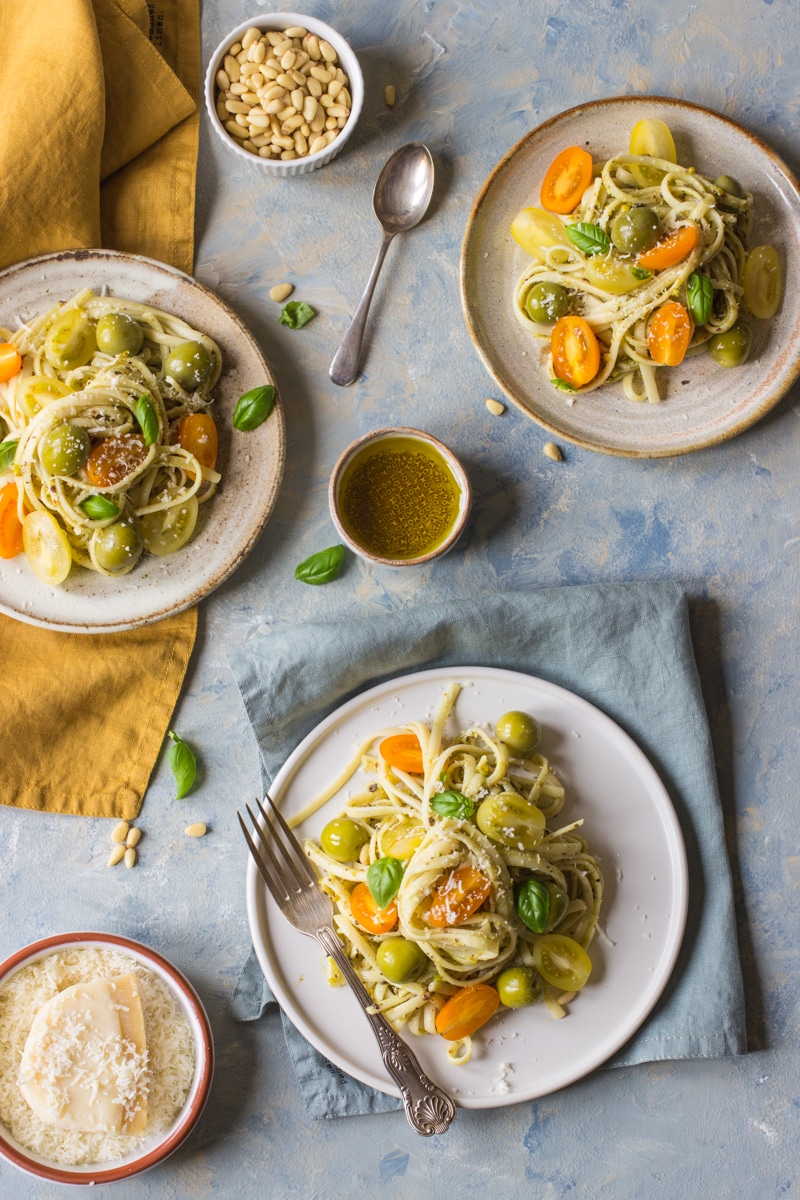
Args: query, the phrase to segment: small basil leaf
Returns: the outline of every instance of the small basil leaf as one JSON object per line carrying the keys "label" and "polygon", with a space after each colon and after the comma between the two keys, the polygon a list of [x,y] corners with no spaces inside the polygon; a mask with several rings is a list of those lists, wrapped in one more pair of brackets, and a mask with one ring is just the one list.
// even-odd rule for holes
{"label": "small basil leaf", "polygon": [[303,301],[293,301],[286,304],[282,310],[279,319],[279,323],[294,329],[299,329],[308,323],[317,313],[308,304]]}
{"label": "small basil leaf", "polygon": [[10,467],[13,463],[18,445],[18,440],[0,442],[0,471],[4,471]]}
{"label": "small basil leaf", "polygon": [[232,420],[233,427],[241,431],[252,431],[265,421],[273,410],[275,397],[275,388],[271,385],[263,385],[252,389],[242,395],[236,405]]}
{"label": "small basil leaf", "polygon": [[454,790],[449,790],[432,796],[430,806],[438,815],[458,820],[468,820],[474,815],[475,807],[473,800]]}
{"label": "small basil leaf", "polygon": [[608,253],[610,246],[609,240],[606,234],[598,225],[583,222],[566,226],[566,232],[569,239],[578,249],[589,256]]}
{"label": "small basil leaf", "polygon": [[577,390],[574,385],[565,380],[555,377],[550,380],[551,384],[561,391],[573,393]]}
{"label": "small basil leaf", "polygon": [[327,583],[333,580],[339,575],[345,556],[345,547],[340,544],[314,554],[299,564],[295,571],[295,579],[308,584],[319,585]]}
{"label": "small basil leaf", "polygon": [[632,276],[638,280],[646,280],[652,276],[652,271],[635,265],[630,268]]}
{"label": "small basil leaf", "polygon": [[545,885],[535,879],[528,879],[517,888],[515,898],[516,910],[521,920],[532,932],[539,933],[543,932],[547,926],[550,912],[550,893]]}
{"label": "small basil leaf", "polygon": [[118,516],[121,510],[118,506],[103,496],[99,495],[91,495],[81,502],[79,506],[87,516],[94,520],[105,520]]}
{"label": "small basil leaf", "polygon": [[197,771],[197,764],[195,756],[187,744],[171,730],[167,733],[172,743],[167,749],[166,756],[175,777],[177,790],[175,798],[179,800],[185,797],[194,785]]}
{"label": "small basil leaf", "polygon": [[713,286],[709,278],[702,273],[695,271],[689,277],[687,285],[687,293],[688,305],[693,319],[696,325],[701,326],[705,325],[711,314],[713,299]]}
{"label": "small basil leaf", "polygon": [[157,415],[154,407],[148,396],[142,394],[138,399],[135,406],[135,415],[144,436],[145,445],[150,446],[157,440],[159,432],[159,424]]}
{"label": "small basil leaf", "polygon": [[402,881],[404,871],[403,862],[391,856],[381,857],[369,867],[367,873],[367,885],[373,899],[381,909],[385,909],[395,897]]}

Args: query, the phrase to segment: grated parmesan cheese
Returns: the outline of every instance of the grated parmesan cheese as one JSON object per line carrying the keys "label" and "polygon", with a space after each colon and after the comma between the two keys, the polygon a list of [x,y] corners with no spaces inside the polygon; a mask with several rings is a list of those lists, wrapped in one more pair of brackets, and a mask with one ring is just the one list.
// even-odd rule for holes
{"label": "grated parmesan cheese", "polygon": [[[140,962],[119,951],[91,947],[62,950],[44,957],[16,972],[0,990],[0,1119],[18,1145],[52,1162],[71,1166],[114,1161],[140,1152],[143,1146],[168,1129],[186,1101],[195,1071],[194,1041],[189,1023],[169,986]],[[22,1095],[18,1083],[24,1048],[37,1013],[46,1002],[69,986],[130,972],[135,975],[142,1003],[148,1058],[146,1074],[147,1124],[144,1136],[102,1132],[85,1133],[50,1126],[34,1113]]]}

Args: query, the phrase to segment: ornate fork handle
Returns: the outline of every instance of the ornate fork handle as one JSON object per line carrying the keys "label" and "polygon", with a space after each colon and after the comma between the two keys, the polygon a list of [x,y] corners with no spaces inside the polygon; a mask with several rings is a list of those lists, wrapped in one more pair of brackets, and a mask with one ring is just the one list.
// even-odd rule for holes
{"label": "ornate fork handle", "polygon": [[446,1132],[455,1115],[455,1106],[452,1100],[426,1076],[413,1053],[397,1035],[381,1014],[372,1012],[373,1002],[347,957],[334,931],[326,926],[316,931],[314,935],[325,950],[336,962],[363,1008],[379,1044],[384,1064],[400,1088],[407,1119],[414,1130],[424,1136]]}

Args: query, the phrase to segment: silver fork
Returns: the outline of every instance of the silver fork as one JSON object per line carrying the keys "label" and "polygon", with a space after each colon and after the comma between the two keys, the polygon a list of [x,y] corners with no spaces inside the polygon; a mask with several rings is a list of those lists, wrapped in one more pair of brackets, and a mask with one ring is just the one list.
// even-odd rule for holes
{"label": "silver fork", "polygon": [[250,851],[270,893],[283,915],[294,928],[316,940],[338,965],[365,1012],[379,1045],[384,1064],[399,1086],[407,1119],[414,1130],[424,1136],[446,1132],[455,1115],[455,1104],[423,1072],[415,1056],[380,1013],[372,1011],[373,1001],[358,977],[333,928],[333,908],[330,898],[324,893],[312,868],[293,833],[270,797],[265,795],[273,816],[272,821],[263,806],[256,800],[262,821],[255,817],[249,806],[245,806],[260,846],[256,845],[241,814],[237,815]]}

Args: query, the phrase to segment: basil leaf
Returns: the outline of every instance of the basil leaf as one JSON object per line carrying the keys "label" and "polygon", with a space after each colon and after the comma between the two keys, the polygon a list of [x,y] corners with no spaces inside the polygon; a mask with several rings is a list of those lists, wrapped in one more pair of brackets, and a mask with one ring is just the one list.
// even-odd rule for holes
{"label": "basil leaf", "polygon": [[89,517],[94,520],[103,520],[113,518],[118,516],[121,510],[118,506],[103,496],[99,495],[91,495],[81,502],[79,506],[85,513]]}
{"label": "basil leaf", "polygon": [[369,867],[367,873],[367,885],[373,899],[381,909],[385,909],[395,897],[402,881],[404,870],[403,863],[395,857],[387,856],[380,858]]}
{"label": "basil leaf", "polygon": [[135,415],[143,434],[146,446],[150,446],[157,440],[159,432],[159,422],[154,406],[147,395],[141,395],[138,399],[135,406]]}
{"label": "basil leaf", "polygon": [[550,381],[553,386],[562,391],[573,393],[577,390],[574,385],[565,380],[554,377]]}
{"label": "basil leaf", "polygon": [[171,730],[167,733],[172,742],[167,749],[166,756],[175,777],[177,788],[176,799],[180,800],[185,797],[192,788],[196,780],[197,764],[195,756],[187,744]]}
{"label": "basil leaf", "polygon": [[299,329],[308,323],[317,313],[308,304],[303,301],[293,301],[286,304],[282,310],[279,319],[279,323],[294,329]]}
{"label": "basil leaf", "polygon": [[713,302],[713,286],[709,278],[702,273],[695,271],[688,277],[687,290],[688,305],[693,319],[696,325],[701,326],[705,325],[710,316]]}
{"label": "basil leaf", "polygon": [[638,280],[646,280],[652,276],[652,271],[635,265],[630,268],[632,276]]}
{"label": "basil leaf", "polygon": [[569,239],[578,249],[590,256],[608,253],[610,246],[609,240],[606,234],[598,225],[583,222],[566,226],[566,232]]}
{"label": "basil leaf", "polygon": [[265,421],[273,410],[275,397],[275,388],[271,385],[263,385],[252,389],[242,395],[237,402],[232,420],[233,427],[241,431],[252,431]]}
{"label": "basil leaf", "polygon": [[10,467],[13,463],[18,445],[18,440],[0,442],[0,471],[4,471]]}
{"label": "basil leaf", "polygon": [[459,820],[468,820],[474,815],[475,807],[473,800],[454,790],[449,790],[432,796],[430,807],[441,816]]}
{"label": "basil leaf", "polygon": [[517,888],[515,897],[516,911],[523,922],[532,932],[539,933],[544,931],[548,923],[550,911],[550,894],[545,885],[535,879],[528,879]]}
{"label": "basil leaf", "polygon": [[317,585],[325,584],[333,580],[339,575],[345,556],[345,548],[342,543],[314,554],[299,564],[295,571],[295,579],[308,584]]}

